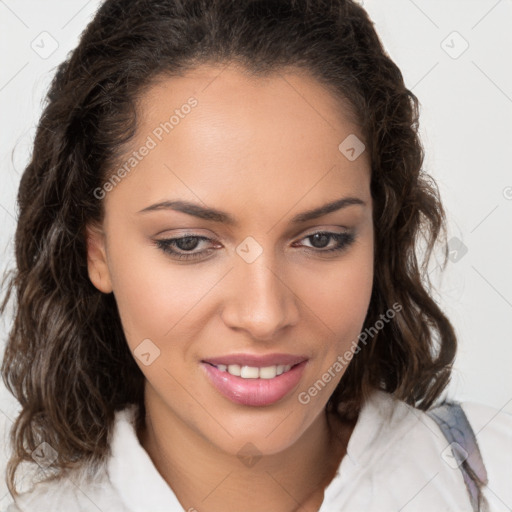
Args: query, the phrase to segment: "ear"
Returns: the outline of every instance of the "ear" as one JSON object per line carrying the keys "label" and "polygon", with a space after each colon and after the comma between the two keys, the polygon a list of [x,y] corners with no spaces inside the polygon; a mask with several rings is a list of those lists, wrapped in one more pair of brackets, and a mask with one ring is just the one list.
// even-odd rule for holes
{"label": "ear", "polygon": [[94,286],[100,291],[104,293],[108,293],[112,292],[112,285],[109,268],[108,269],[105,240],[105,234],[101,228],[93,225],[88,225],[86,228],[86,237],[87,257],[88,271],[89,277]]}

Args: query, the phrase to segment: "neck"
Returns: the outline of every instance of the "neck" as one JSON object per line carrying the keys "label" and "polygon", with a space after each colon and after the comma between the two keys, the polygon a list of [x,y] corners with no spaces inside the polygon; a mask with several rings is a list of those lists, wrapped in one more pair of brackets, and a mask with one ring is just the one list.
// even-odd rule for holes
{"label": "neck", "polygon": [[227,453],[211,443],[197,432],[191,429],[175,416],[170,416],[159,408],[153,407],[152,401],[146,398],[146,423],[139,433],[140,444],[145,448],[159,472],[172,489],[185,510],[198,510],[212,512],[221,512],[243,508],[245,512],[255,512],[263,510],[270,512],[291,512],[297,510],[304,512],[317,512],[323,500],[324,489],[332,479],[346,450],[346,446],[354,425],[345,424],[334,418],[329,422],[326,413],[321,413],[299,439],[292,445],[278,453],[263,456],[256,452],[252,458],[250,447],[245,447],[248,457]]}

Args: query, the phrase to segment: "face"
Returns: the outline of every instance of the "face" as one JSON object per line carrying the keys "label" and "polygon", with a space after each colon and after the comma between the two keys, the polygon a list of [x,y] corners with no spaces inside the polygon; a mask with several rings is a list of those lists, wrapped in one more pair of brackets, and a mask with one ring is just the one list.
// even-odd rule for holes
{"label": "face", "polygon": [[277,453],[295,442],[320,419],[326,403],[346,369],[348,360],[340,364],[340,356],[352,349],[363,324],[371,296],[373,276],[373,233],[369,157],[353,143],[362,137],[339,101],[313,78],[296,70],[256,79],[234,65],[226,68],[203,66],[181,77],[164,79],[147,91],[139,103],[138,131],[125,158],[114,172],[118,176],[95,193],[104,198],[105,216],[102,226],[88,228],[89,278],[101,292],[114,292],[127,342],[146,379],[146,400],[151,414],[196,435],[227,453],[235,453],[247,442],[252,442],[263,453]]}

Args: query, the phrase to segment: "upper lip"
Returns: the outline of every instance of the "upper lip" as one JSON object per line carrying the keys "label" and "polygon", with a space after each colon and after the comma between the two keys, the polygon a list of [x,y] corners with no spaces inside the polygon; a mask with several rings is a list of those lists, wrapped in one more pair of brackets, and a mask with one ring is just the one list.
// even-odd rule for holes
{"label": "upper lip", "polygon": [[202,361],[214,365],[234,365],[258,367],[264,367],[278,365],[288,365],[292,366],[300,363],[308,359],[306,356],[281,353],[274,353],[262,355],[249,354],[239,353],[205,359]]}

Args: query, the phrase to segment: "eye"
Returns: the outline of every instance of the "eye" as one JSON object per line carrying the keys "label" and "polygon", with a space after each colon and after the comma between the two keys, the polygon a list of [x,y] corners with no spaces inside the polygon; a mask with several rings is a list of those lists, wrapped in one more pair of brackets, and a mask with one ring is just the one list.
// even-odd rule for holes
{"label": "eye", "polygon": [[[303,238],[302,240],[309,240],[311,245],[312,246],[304,246],[310,251],[323,254],[327,253],[331,254],[340,252],[344,250],[354,242],[356,236],[352,233],[348,232],[339,233],[335,232],[320,231],[311,234]],[[329,246],[331,241],[335,243]]]}
{"label": "eye", "polygon": [[202,242],[213,242],[215,241],[207,237],[188,234],[185,236],[176,238],[157,240],[155,242],[160,249],[174,258],[184,260],[197,259],[211,253],[214,248],[212,247],[201,250],[200,251],[192,252]]}

